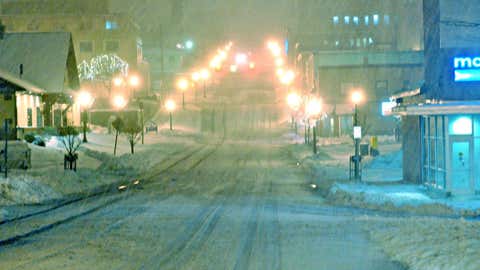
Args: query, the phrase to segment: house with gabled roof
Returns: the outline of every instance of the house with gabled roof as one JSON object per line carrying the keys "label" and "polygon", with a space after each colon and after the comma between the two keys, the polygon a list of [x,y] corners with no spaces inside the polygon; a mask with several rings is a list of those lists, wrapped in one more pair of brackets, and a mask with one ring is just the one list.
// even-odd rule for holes
{"label": "house with gabled roof", "polygon": [[[75,92],[79,87],[79,83],[77,67],[71,34],[62,32],[50,32],[48,33],[5,33],[0,42],[0,82],[3,82],[4,87],[0,87],[0,94],[2,98],[0,104],[5,105],[11,100],[15,110],[10,110],[4,114],[15,122],[17,128],[22,129],[39,128],[45,126],[58,126],[73,125],[78,126],[80,122],[80,108],[75,103],[73,97]],[[31,98],[32,95],[39,98]]]}

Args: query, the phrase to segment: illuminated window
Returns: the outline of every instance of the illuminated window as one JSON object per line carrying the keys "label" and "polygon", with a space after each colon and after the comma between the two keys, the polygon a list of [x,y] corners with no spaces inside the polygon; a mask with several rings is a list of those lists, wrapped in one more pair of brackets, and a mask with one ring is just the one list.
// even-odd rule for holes
{"label": "illuminated window", "polygon": [[449,134],[452,135],[472,135],[472,118],[469,116],[454,116],[449,118]]}
{"label": "illuminated window", "polygon": [[344,18],[344,22],[346,25],[350,24],[350,16],[345,16]]}
{"label": "illuminated window", "polygon": [[353,22],[355,25],[359,25],[359,20],[358,16],[354,16],[353,18]]}
{"label": "illuminated window", "polygon": [[339,17],[338,16],[334,16],[333,19],[333,23],[334,25],[338,25],[339,23]]}
{"label": "illuminated window", "polygon": [[113,30],[118,29],[118,26],[117,22],[113,21],[109,21],[108,19],[105,23],[105,29],[108,30]]}
{"label": "illuminated window", "polygon": [[365,25],[367,25],[368,26],[370,22],[370,18],[368,15],[364,17],[364,21]]}
{"label": "illuminated window", "polygon": [[379,23],[379,16],[380,15],[377,14],[373,15],[373,23],[374,25],[378,25]]}

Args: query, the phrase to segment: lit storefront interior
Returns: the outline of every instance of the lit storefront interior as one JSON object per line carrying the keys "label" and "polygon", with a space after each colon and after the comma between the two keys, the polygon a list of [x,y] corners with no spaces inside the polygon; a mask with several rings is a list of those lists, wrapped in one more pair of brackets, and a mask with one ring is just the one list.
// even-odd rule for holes
{"label": "lit storefront interior", "polygon": [[420,173],[421,183],[434,190],[438,190],[450,194],[460,195],[467,194],[480,194],[480,103],[472,102],[453,102],[455,103],[437,104],[413,105],[396,108],[396,114],[403,115],[417,116],[419,125],[419,136],[421,140],[419,150],[420,154]]}

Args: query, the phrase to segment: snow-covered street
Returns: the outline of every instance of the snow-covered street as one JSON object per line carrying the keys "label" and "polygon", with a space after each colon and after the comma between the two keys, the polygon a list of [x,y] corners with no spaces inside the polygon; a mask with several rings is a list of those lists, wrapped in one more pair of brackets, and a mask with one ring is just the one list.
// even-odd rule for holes
{"label": "snow-covered street", "polygon": [[[328,206],[317,193],[310,189],[308,173],[294,161],[289,150],[274,140],[264,140],[226,141],[221,144],[210,144],[184,159],[182,166],[174,166],[167,170],[157,171],[153,168],[141,190],[132,190],[116,195],[118,200],[90,213],[52,227],[44,232],[20,239],[12,244],[0,248],[0,265],[2,269],[244,269],[403,269],[399,264],[391,261],[370,238],[364,227],[365,220],[359,219],[366,214],[358,210]],[[31,221],[41,223],[46,219],[54,219],[63,214],[61,208],[58,213],[48,214]],[[13,224],[3,224],[2,232],[13,232],[17,226]]]}

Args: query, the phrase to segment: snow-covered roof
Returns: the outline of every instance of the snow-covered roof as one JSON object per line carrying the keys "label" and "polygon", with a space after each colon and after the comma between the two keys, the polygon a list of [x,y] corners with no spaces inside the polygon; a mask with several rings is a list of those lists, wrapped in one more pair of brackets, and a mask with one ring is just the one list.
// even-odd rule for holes
{"label": "snow-covered roof", "polygon": [[9,72],[4,70],[0,69],[0,80],[4,80],[12,84],[16,85],[25,90],[29,92],[37,94],[41,94],[45,93],[45,90],[37,86],[36,86],[29,82],[20,78]]}
{"label": "snow-covered roof", "polygon": [[20,74],[20,65],[23,65],[23,79],[41,88],[50,93],[62,93],[70,89],[77,89],[79,85],[77,66],[75,58],[71,34],[64,32],[52,32],[48,33],[6,33],[0,41],[0,68],[13,74]]}

